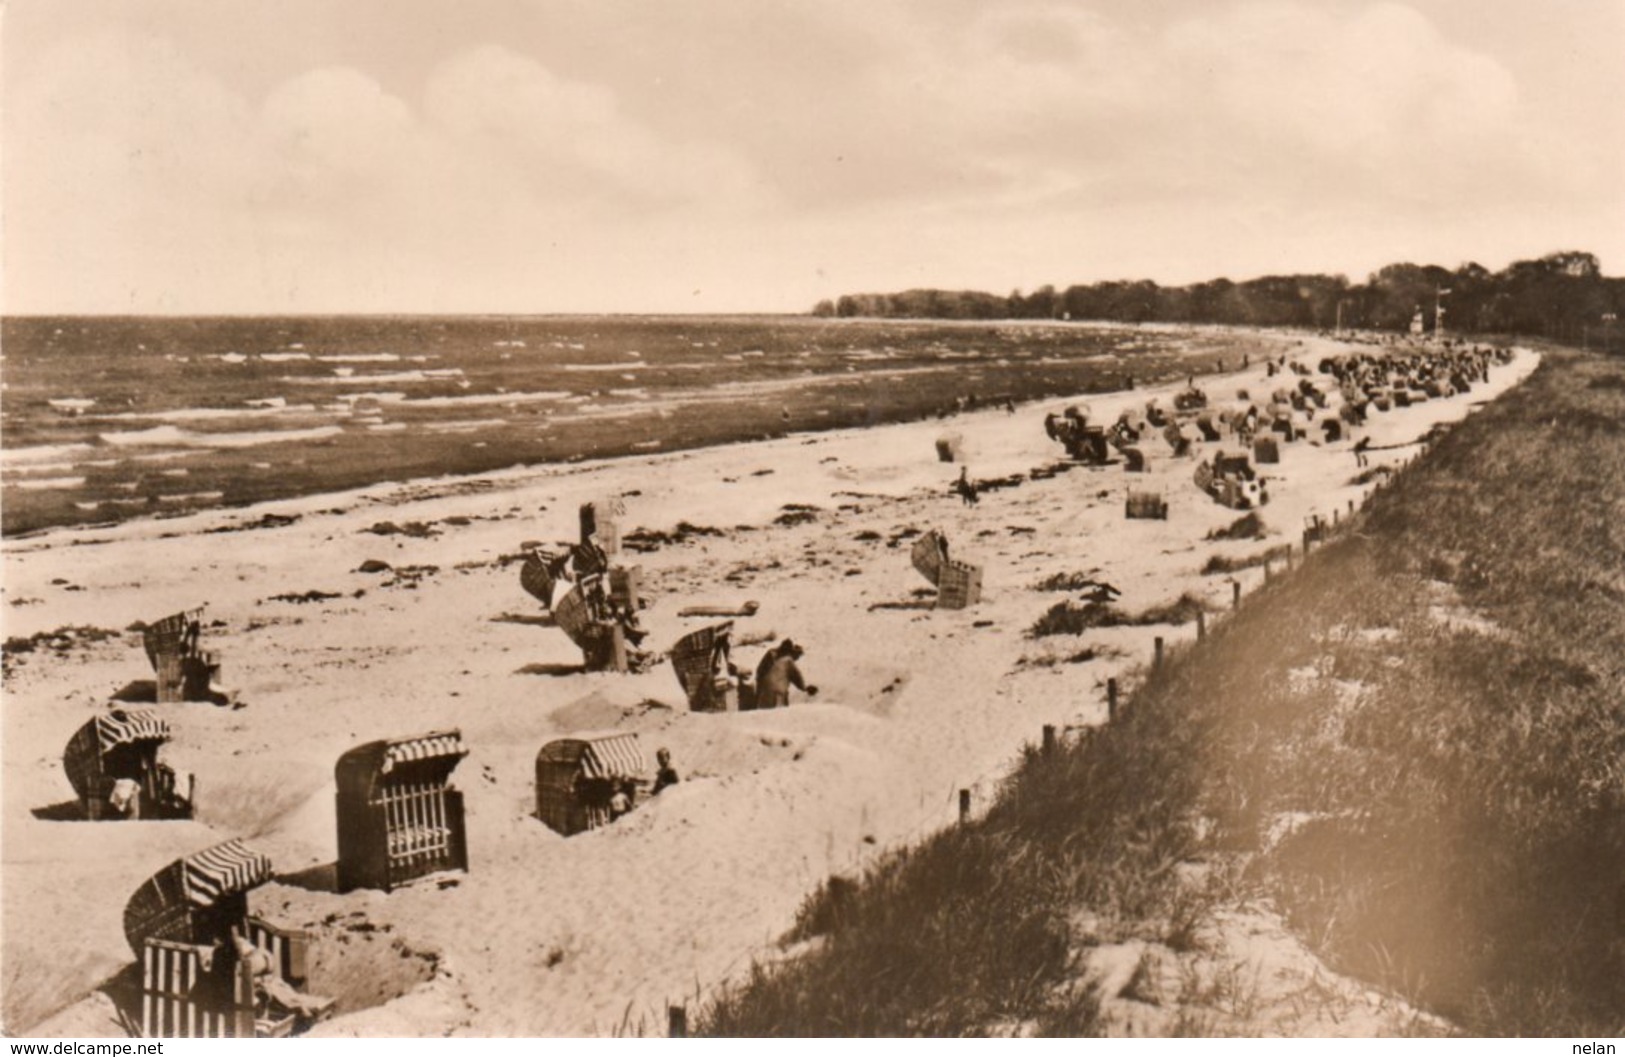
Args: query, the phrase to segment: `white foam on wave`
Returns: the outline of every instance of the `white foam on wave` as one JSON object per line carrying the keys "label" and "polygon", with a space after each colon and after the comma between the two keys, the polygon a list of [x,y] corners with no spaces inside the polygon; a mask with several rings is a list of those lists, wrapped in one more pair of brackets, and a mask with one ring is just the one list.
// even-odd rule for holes
{"label": "white foam on wave", "polygon": [[223,498],[223,491],[207,491],[174,495],[166,495],[158,497],[161,503],[181,503],[199,501],[212,502]]}
{"label": "white foam on wave", "polygon": [[293,384],[320,384],[332,385],[417,383],[458,378],[465,373],[459,368],[454,368],[359,374],[355,374],[352,368],[335,368],[335,376],[297,377],[283,377],[282,381]]}
{"label": "white foam on wave", "polygon": [[398,362],[400,358],[399,354],[386,353],[364,353],[323,355],[315,357],[318,362],[329,363],[367,363]]}
{"label": "white foam on wave", "polygon": [[44,445],[20,448],[0,448],[0,465],[8,469],[18,466],[43,463],[59,463],[81,453],[89,453],[92,449],[90,445],[81,443],[56,445]]}
{"label": "white foam on wave", "polygon": [[278,397],[260,401],[248,401],[248,406],[241,408],[186,408],[133,412],[122,412],[90,416],[95,420],[108,422],[129,421],[190,422],[238,419],[253,419],[283,415],[316,414],[317,408],[313,404],[287,405],[285,398]]}
{"label": "white foam on wave", "polygon": [[555,402],[567,399],[572,395],[569,391],[534,391],[530,392],[480,394],[461,396],[424,397],[405,400],[402,406],[408,408],[438,408],[495,404],[502,405],[542,402]]}
{"label": "white foam on wave", "polygon": [[59,398],[48,400],[49,406],[60,413],[71,415],[79,415],[96,404],[96,400],[89,398]]}
{"label": "white foam on wave", "polygon": [[321,439],[342,433],[341,427],[332,425],[300,430],[262,431],[225,433],[197,433],[166,425],[144,430],[116,433],[104,433],[99,436],[103,443],[116,447],[163,446],[198,448],[243,448],[272,443]]}
{"label": "white foam on wave", "polygon": [[53,478],[39,478],[11,479],[7,483],[12,487],[28,491],[65,489],[81,487],[85,484],[86,479],[82,477],[55,477]]}
{"label": "white foam on wave", "polygon": [[259,357],[266,362],[277,363],[299,361],[307,361],[311,359],[309,354],[301,352],[283,352],[279,353],[263,353]]}
{"label": "white foam on wave", "polygon": [[640,370],[653,366],[645,362],[637,363],[583,364],[562,364],[560,369],[571,372],[598,372]]}
{"label": "white foam on wave", "polygon": [[458,420],[446,422],[427,423],[422,427],[432,432],[439,433],[456,433],[471,432],[487,428],[507,425],[507,420],[499,418],[489,419]]}

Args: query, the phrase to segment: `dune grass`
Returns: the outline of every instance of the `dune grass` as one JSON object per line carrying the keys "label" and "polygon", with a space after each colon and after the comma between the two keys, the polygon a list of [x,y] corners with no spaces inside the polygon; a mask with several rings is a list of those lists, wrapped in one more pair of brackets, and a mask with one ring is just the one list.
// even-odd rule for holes
{"label": "dune grass", "polygon": [[[862,877],[831,882],[808,900],[795,937],[813,940],[806,955],[764,968],[699,1011],[698,1030],[715,1034],[976,1034],[1020,1027],[1032,1033],[1089,1034],[1103,1028],[1094,996],[1072,981],[1068,950],[1135,937],[1179,948],[1209,911],[1245,896],[1268,896],[1333,967],[1390,988],[1473,1034],[1609,1037],[1625,1033],[1625,664],[1625,387],[1625,367],[1554,349],[1532,379],[1453,430],[1369,504],[1357,523],[1149,674],[1113,726],[1022,760],[985,816],[885,858]],[[1241,887],[1180,884],[1176,867],[1200,859],[1227,861]],[[1465,626],[1440,620],[1441,598],[1477,618]]]}

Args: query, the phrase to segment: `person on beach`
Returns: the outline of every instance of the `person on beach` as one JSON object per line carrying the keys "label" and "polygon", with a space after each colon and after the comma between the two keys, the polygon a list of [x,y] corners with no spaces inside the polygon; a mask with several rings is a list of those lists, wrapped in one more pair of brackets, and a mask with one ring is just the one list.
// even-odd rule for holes
{"label": "person on beach", "polygon": [[140,819],[140,784],[135,780],[124,776],[113,783],[108,802],[114,811],[125,818]]}
{"label": "person on beach", "polygon": [[633,807],[635,790],[630,779],[624,779],[617,782],[609,803],[609,817],[612,822],[630,813]]}
{"label": "person on beach", "polygon": [[651,796],[659,794],[666,788],[679,782],[680,778],[671,764],[671,755],[669,749],[661,747],[656,752],[657,772],[651,790]]}
{"label": "person on beach", "polygon": [[1370,437],[1363,437],[1353,445],[1353,449],[1357,462],[1357,467],[1363,468],[1368,466],[1368,457],[1366,453],[1370,446]]}
{"label": "person on beach", "polygon": [[961,497],[964,505],[971,506],[978,504],[979,499],[975,484],[968,479],[968,467],[962,467],[960,476],[953,486],[953,491]]}
{"label": "person on beach", "polygon": [[328,1000],[300,993],[280,976],[269,952],[246,939],[238,927],[233,926],[231,933],[232,945],[239,964],[248,966],[252,977],[256,1014],[262,1016],[269,1014],[293,1015],[306,1020],[312,1020],[320,1016],[332,1004]]}
{"label": "person on beach", "polygon": [[804,654],[804,650],[791,640],[787,638],[763,657],[757,668],[757,703],[760,708],[786,707],[790,704],[789,691],[792,686],[805,692],[810,698],[818,694],[817,686],[808,686],[796,663]]}

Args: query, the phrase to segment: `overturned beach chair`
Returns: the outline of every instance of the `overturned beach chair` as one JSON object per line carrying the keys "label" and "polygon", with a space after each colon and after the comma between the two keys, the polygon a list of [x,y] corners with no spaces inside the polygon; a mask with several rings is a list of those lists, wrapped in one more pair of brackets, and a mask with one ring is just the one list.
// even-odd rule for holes
{"label": "overturned beach chair", "polygon": [[1343,424],[1340,419],[1328,417],[1322,420],[1321,427],[1326,443],[1332,443],[1342,440],[1344,432]]}
{"label": "overturned beach chair", "polygon": [[733,624],[729,621],[699,629],[684,636],[675,643],[669,653],[672,666],[692,711],[703,712],[737,711],[754,707],[754,688],[742,679],[736,680],[726,666]]}
{"label": "overturned beach chair", "polygon": [[337,882],[340,893],[363,887],[387,891],[435,873],[468,870],[463,794],[449,783],[452,772],[467,752],[458,729],[365,743],[341,755],[335,767],[338,847]]}
{"label": "overturned beach chair", "polygon": [[223,700],[226,694],[210,689],[220,675],[220,662],[216,654],[201,649],[199,645],[203,608],[199,607],[166,617],[144,628],[142,632],[144,649],[155,673],[157,703]]}
{"label": "overturned beach chair", "polygon": [[1148,472],[1148,461],[1143,451],[1137,447],[1125,447],[1120,449],[1124,459],[1124,471],[1132,473],[1143,473]]}
{"label": "overturned beach chair", "polygon": [[936,439],[935,446],[939,462],[950,463],[963,461],[963,440],[960,434],[946,434]]}
{"label": "overturned beach chair", "polygon": [[648,770],[636,731],[576,734],[549,742],[540,749],[535,764],[536,817],[562,836],[570,836],[608,824],[611,820],[609,807],[616,785],[628,780],[643,785]]}
{"label": "overturned beach chair", "polygon": [[[62,760],[70,782],[78,796],[87,819],[190,819],[194,813],[195,782],[190,774],[178,773],[159,759],[160,747],[170,740],[169,724],[153,709],[114,709],[83,724],[69,741]],[[137,790],[130,813],[121,815],[110,803],[115,784],[121,780],[135,781]]]}
{"label": "overturned beach chair", "polygon": [[332,1000],[293,995],[293,1009],[281,1009],[257,995],[253,965],[237,956],[233,932],[267,954],[274,974],[296,992],[306,986],[309,934],[281,929],[248,914],[248,892],[273,879],[271,860],[235,839],[172,862],[137,890],[126,905],[122,921],[126,938],[141,962],[142,990],[139,1030],[142,1037],[243,1038],[288,1036],[310,1026],[331,1012]]}

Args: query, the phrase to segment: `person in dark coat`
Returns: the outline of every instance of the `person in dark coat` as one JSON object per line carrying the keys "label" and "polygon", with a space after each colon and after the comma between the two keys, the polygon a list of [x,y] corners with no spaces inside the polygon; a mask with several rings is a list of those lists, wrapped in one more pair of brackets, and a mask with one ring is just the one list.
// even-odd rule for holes
{"label": "person in dark coat", "polygon": [[757,700],[759,708],[786,707],[790,703],[789,691],[792,686],[805,692],[810,696],[816,696],[818,687],[807,685],[796,663],[804,654],[804,650],[789,639],[785,639],[781,644],[764,655],[757,668]]}

